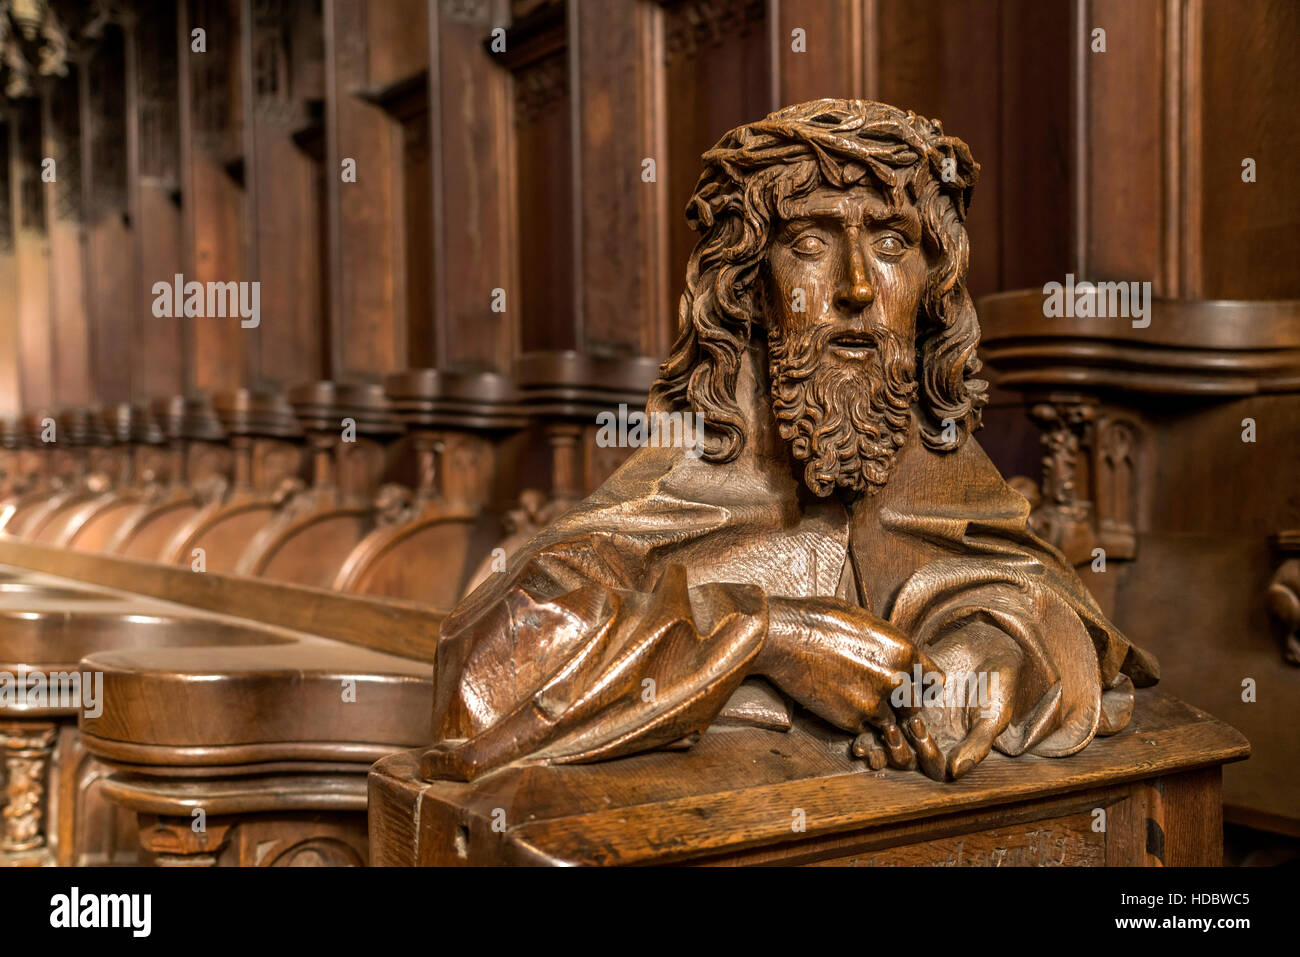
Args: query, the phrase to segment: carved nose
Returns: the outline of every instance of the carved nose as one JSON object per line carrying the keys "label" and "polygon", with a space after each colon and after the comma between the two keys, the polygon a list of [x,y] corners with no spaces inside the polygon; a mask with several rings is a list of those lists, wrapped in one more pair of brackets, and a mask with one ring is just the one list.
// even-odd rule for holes
{"label": "carved nose", "polygon": [[842,308],[854,311],[860,310],[866,307],[874,300],[874,290],[869,282],[865,278],[858,281],[851,280],[840,287],[837,294],[836,303]]}
{"label": "carved nose", "polygon": [[874,290],[869,280],[865,263],[858,241],[857,231],[851,228],[848,232],[848,238],[850,249],[847,273],[836,294],[836,306],[851,311],[858,311],[869,305],[874,299]]}

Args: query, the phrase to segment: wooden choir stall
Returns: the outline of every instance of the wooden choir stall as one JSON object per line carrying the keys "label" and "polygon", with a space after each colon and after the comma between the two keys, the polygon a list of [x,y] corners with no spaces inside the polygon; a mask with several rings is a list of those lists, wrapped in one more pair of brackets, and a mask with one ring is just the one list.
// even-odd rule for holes
{"label": "wooden choir stall", "polygon": [[907,0],[0,0],[0,866],[678,865],[1153,866],[1296,863],[1300,846],[1300,394],[1300,196],[1295,3]]}

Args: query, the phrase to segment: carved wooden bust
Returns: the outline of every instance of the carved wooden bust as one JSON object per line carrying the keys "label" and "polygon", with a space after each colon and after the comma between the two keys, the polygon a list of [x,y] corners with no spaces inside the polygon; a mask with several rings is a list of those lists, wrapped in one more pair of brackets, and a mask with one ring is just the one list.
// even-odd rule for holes
{"label": "carved wooden bust", "polygon": [[596,493],[535,537],[446,619],[437,651],[433,747],[422,756],[422,776],[465,780],[517,762],[593,762],[656,748],[687,747],[712,726],[741,723],[788,729],[795,706],[844,731],[845,747],[874,767],[918,768],[936,780],[960,778],[995,748],[1006,754],[1070,755],[1128,723],[1135,687],[1155,683],[1157,664],[1107,621],[1067,561],[1027,529],[1028,502],[1006,484],[974,439],[987,384],[978,378],[979,323],[966,287],[968,240],[964,222],[979,170],[966,145],[932,121],[876,102],[821,100],[787,108],[729,133],[709,152],[686,215],[701,237],[689,260],[676,342],[651,393],[648,414],[690,413],[700,425],[700,444],[661,442],[641,448]]}

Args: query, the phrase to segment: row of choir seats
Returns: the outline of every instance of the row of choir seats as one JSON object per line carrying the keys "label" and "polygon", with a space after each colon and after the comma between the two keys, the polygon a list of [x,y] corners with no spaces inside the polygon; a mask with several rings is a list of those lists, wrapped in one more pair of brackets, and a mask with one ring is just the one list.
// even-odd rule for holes
{"label": "row of choir seats", "polygon": [[[468,445],[487,451],[494,436],[430,428],[436,398],[414,396],[401,419],[379,386],[340,386],[323,381],[282,394],[245,392],[163,400],[149,407],[120,405],[101,415],[81,408],[51,416],[37,411],[5,429],[5,443],[14,467],[0,530],[24,540],[56,547],[360,593],[422,601],[441,607],[452,604],[466,583],[467,565],[483,553],[485,488],[458,480]],[[409,486],[377,481],[390,468],[395,444],[410,430],[402,451],[412,453],[417,479]],[[509,410],[487,409],[492,428],[517,431],[525,421]],[[455,475],[439,474],[438,460],[449,453],[459,457]],[[442,385],[431,373],[421,385]]]}
{"label": "row of choir seats", "polygon": [[596,412],[641,404],[656,367],[646,360],[604,361],[559,352],[525,357],[513,377],[415,370],[392,375],[382,385],[314,383],[280,393],[243,391],[162,399],[145,405],[30,413],[0,426],[0,643],[1,863],[262,865],[366,863],[366,774],[379,757],[429,742],[434,650],[441,617],[476,581],[500,568],[512,548],[595,486],[627,453],[592,443]]}

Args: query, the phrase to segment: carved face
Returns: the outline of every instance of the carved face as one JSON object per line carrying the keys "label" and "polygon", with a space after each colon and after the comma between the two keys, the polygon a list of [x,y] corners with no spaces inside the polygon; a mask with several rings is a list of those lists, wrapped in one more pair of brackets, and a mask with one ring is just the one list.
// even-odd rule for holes
{"label": "carved face", "polygon": [[806,462],[805,481],[817,495],[828,495],[837,485],[857,492],[882,487],[909,426],[909,410],[916,393],[915,368],[916,321],[930,265],[922,248],[920,219],[911,205],[895,210],[871,187],[856,186],[846,190],[823,188],[785,204],[767,255],[769,354],[773,408],[781,434],[798,460]]}

